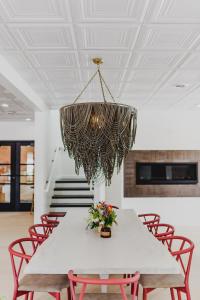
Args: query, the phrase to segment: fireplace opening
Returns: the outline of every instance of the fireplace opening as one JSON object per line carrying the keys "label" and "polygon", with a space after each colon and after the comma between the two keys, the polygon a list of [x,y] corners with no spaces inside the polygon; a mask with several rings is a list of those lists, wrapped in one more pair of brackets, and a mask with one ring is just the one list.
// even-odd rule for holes
{"label": "fireplace opening", "polygon": [[140,185],[147,184],[151,185],[154,184],[198,184],[198,163],[194,162],[190,163],[172,163],[166,162],[168,163],[148,162],[136,162],[136,184]]}

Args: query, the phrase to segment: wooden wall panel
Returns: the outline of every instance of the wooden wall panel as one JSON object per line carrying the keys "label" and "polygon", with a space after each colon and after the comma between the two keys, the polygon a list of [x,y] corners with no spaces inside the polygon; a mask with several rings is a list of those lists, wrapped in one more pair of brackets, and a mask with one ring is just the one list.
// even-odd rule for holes
{"label": "wooden wall panel", "polygon": [[200,150],[172,150],[166,151],[168,150],[155,151],[157,150],[147,151],[143,150],[139,151],[136,151],[130,151],[125,160],[124,165],[124,197],[200,197],[200,181],[196,184],[190,184],[182,185],[184,184],[174,185],[136,185],[136,162],[198,162],[198,181],[200,177]]}

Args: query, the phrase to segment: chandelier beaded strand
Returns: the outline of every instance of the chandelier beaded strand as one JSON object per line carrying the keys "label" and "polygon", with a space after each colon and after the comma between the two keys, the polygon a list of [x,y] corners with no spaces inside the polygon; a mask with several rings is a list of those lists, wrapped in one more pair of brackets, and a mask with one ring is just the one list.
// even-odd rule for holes
{"label": "chandelier beaded strand", "polygon": [[[118,173],[124,158],[132,147],[135,140],[137,124],[137,110],[130,106],[119,103],[116,103],[100,71],[100,64],[103,64],[102,59],[98,58],[94,58],[93,61],[97,66],[97,71],[95,72],[79,95],[75,99],[73,104],[64,106],[60,110],[60,118],[62,138],[65,150],[68,150],[69,156],[75,160],[75,170],[78,175],[81,167],[83,168],[88,184],[91,180],[95,182],[104,176],[106,184],[110,185],[115,167],[117,168]],[[104,102],[90,102],[76,103],[92,81],[98,74],[103,98]],[[113,102],[107,102],[105,94],[106,89],[113,101]]]}

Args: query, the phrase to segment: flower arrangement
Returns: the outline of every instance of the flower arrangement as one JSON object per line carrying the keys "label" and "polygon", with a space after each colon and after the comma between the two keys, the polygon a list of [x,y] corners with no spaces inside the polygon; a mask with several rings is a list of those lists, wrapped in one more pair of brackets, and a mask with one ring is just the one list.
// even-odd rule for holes
{"label": "flower arrangement", "polygon": [[87,227],[91,229],[100,229],[101,231],[110,232],[110,236],[106,236],[109,237],[111,236],[111,232],[110,228],[111,228],[113,224],[117,224],[116,218],[117,220],[117,215],[114,209],[115,208],[117,208],[110,205],[109,205],[104,202],[99,202],[98,204],[94,204],[90,207],[89,212],[88,224]]}

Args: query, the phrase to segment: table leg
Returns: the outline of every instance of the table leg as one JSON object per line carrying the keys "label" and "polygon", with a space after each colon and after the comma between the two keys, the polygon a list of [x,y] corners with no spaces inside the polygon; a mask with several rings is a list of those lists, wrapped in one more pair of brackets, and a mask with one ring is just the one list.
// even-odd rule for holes
{"label": "table leg", "polygon": [[[102,285],[101,288],[101,293],[107,293],[107,286],[106,285]],[[107,274],[100,274],[100,278],[103,279],[108,279],[109,277],[109,275]]]}

